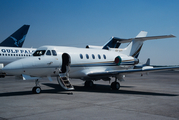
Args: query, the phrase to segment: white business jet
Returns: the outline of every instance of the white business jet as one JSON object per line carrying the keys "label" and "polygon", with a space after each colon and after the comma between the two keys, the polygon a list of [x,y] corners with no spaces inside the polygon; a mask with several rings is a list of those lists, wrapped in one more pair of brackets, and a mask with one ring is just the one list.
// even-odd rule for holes
{"label": "white business jet", "polygon": [[116,40],[120,43],[131,42],[127,47],[123,49],[112,48],[106,47],[109,49],[101,49],[101,47],[95,49],[79,48],[73,47],[51,46],[44,46],[40,47],[34,52],[32,57],[21,59],[13,62],[5,66],[2,70],[10,74],[23,77],[23,80],[36,80],[35,82],[36,86],[32,89],[33,93],[40,93],[41,89],[39,83],[39,79],[46,77],[51,81],[53,79],[50,77],[57,77],[57,80],[62,87],[67,90],[72,90],[74,89],[70,82],[69,78],[81,79],[85,81],[85,86],[93,86],[93,81],[99,80],[110,81],[112,76],[116,79],[111,85],[111,89],[117,90],[121,87],[117,80],[122,81],[125,74],[140,72],[144,72],[157,71],[162,70],[175,69],[179,68],[179,67],[163,67],[155,68],[151,66],[145,66],[140,69],[133,69],[135,65],[139,63],[138,56],[144,41],[146,40],[159,39],[176,37],[172,35],[156,36],[146,37],[147,33],[148,32],[142,31],[134,38],[126,39],[112,38]]}
{"label": "white business jet", "polygon": [[6,73],[2,71],[2,68],[6,65],[10,63],[19,59],[21,59],[27,57],[28,57],[28,58],[32,56],[33,52],[37,49],[33,48],[26,48],[10,47],[0,47],[0,78],[2,78],[6,76]]}
{"label": "white business jet", "polygon": [[[6,73],[1,71],[2,68],[6,65],[13,61],[27,57],[31,57],[33,53],[36,49],[37,48],[19,48],[22,46],[16,47],[14,47],[14,46],[15,42],[14,44],[10,44],[12,40],[11,37],[12,36],[20,37],[25,38],[21,35],[23,35],[26,36],[28,28],[29,28],[29,25],[25,25],[23,26],[9,37],[5,40],[2,42],[3,44],[0,43],[0,71],[0,78],[2,78],[6,76]],[[102,46],[98,47],[100,46],[91,46],[91,44],[89,48],[89,44],[87,48],[93,49],[97,47],[99,49],[107,49],[107,46],[111,48],[117,48],[119,47],[121,43],[118,43],[114,38],[113,36],[107,43]],[[9,41],[9,46],[7,47],[1,46],[2,45],[3,45],[7,46],[6,45]],[[18,44],[20,40],[18,40],[17,42]],[[24,34],[25,31],[25,35]],[[11,47],[12,45],[13,47]],[[11,75],[10,73],[9,75]]]}

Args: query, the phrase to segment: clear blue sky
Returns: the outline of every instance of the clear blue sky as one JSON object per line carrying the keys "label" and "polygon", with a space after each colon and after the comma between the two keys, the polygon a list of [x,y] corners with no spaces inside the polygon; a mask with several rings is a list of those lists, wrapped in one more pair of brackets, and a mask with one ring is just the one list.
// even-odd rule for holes
{"label": "clear blue sky", "polygon": [[149,36],[173,34],[178,38],[160,40],[146,41],[139,56],[141,62],[145,62],[147,58],[151,58],[151,64],[179,64],[179,4],[179,0],[0,0],[0,41],[2,41],[12,33],[24,24],[28,24],[31,25],[23,47],[39,47],[43,45],[53,45],[66,46],[85,47],[87,44],[92,45],[102,45],[108,41],[112,35],[113,36],[124,38],[129,38],[134,37],[142,30],[147,31]]}

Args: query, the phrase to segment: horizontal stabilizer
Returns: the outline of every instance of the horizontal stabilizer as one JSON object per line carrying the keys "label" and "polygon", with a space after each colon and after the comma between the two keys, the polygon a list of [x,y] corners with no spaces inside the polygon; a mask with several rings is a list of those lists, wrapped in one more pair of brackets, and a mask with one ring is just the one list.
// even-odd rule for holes
{"label": "horizontal stabilizer", "polygon": [[115,41],[118,41],[120,43],[128,43],[132,41],[132,40],[141,41],[152,40],[157,39],[170,38],[177,37],[173,35],[164,35],[162,36],[155,36],[143,37],[139,37],[126,39],[116,38],[118,37],[113,37],[114,42]]}

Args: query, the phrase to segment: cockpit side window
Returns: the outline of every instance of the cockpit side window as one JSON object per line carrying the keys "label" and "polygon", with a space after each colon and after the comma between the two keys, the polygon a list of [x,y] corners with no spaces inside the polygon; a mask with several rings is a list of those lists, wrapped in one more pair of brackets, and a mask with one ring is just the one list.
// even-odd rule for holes
{"label": "cockpit side window", "polygon": [[52,50],[52,52],[53,56],[57,56],[57,54],[55,50]]}
{"label": "cockpit side window", "polygon": [[46,55],[51,56],[51,51],[49,50],[47,50]]}
{"label": "cockpit side window", "polygon": [[33,56],[40,56],[44,55],[46,50],[36,50],[33,54]]}

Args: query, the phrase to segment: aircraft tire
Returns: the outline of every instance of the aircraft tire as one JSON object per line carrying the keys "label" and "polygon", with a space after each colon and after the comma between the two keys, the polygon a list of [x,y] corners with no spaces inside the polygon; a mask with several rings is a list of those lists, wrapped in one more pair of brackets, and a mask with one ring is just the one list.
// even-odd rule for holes
{"label": "aircraft tire", "polygon": [[112,82],[111,85],[112,90],[119,90],[120,88],[120,83],[118,82]]}
{"label": "aircraft tire", "polygon": [[4,78],[6,76],[4,75],[0,75],[0,78]]}
{"label": "aircraft tire", "polygon": [[32,92],[35,94],[40,94],[41,90],[41,88],[39,87],[33,87]]}
{"label": "aircraft tire", "polygon": [[85,81],[85,87],[93,87],[94,86],[93,81]]}
{"label": "aircraft tire", "polygon": [[5,78],[5,75],[0,75],[0,78]]}

